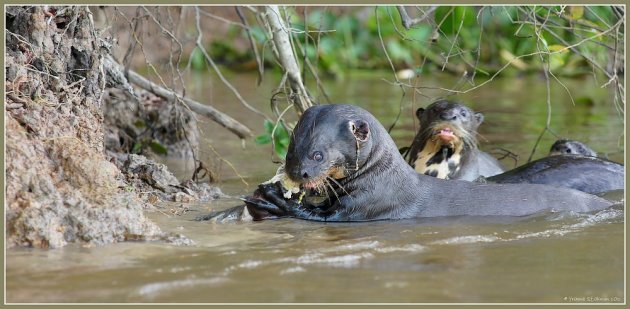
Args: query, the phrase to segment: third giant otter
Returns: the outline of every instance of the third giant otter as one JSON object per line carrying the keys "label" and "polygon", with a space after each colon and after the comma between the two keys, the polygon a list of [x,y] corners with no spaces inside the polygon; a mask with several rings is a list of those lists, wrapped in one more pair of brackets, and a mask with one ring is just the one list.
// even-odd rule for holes
{"label": "third giant otter", "polygon": [[597,153],[585,144],[578,141],[563,139],[558,140],[551,146],[549,156],[558,155],[579,155],[591,157],[597,157]]}
{"label": "third giant otter", "polygon": [[588,193],[595,194],[624,188],[624,168],[621,164],[597,157],[596,153],[586,145],[576,141],[562,139],[555,142],[551,147],[549,156],[533,161],[501,174],[490,177],[483,180],[498,183],[528,183],[549,185],[574,189]]}
{"label": "third giant otter", "polygon": [[593,194],[614,190],[624,189],[624,166],[615,162],[591,156],[575,155],[566,154],[562,155],[554,155],[546,157],[533,161],[501,174],[486,178],[488,182],[517,184],[521,183],[540,184],[569,188]]}
{"label": "third giant otter", "polygon": [[[602,209],[610,206],[611,202],[595,196],[574,190],[548,186],[524,184],[515,185],[483,184],[465,181],[445,180],[416,173],[405,161],[398,151],[392,139],[383,127],[369,112],[353,105],[326,105],[312,107],[305,111],[293,131],[286,159],[285,172],[288,180],[308,192],[306,197],[300,194],[294,194],[287,199],[282,182],[272,182],[260,185],[252,197],[246,199],[248,213],[255,220],[282,217],[291,217],[321,221],[358,221],[463,215],[480,216],[523,216],[550,209],[584,212]],[[311,198],[319,190],[320,201],[315,201]],[[200,218],[201,220],[210,219],[212,215]],[[235,213],[233,209],[227,212],[231,215]]]}
{"label": "third giant otter", "polygon": [[416,113],[420,123],[419,129],[409,149],[408,156],[408,163],[419,173],[443,179],[458,179],[472,181],[481,176],[487,177],[502,173],[504,170],[500,163],[492,156],[478,149],[477,144],[477,129],[484,119],[483,114],[474,112],[469,108],[461,104],[444,100],[438,100],[430,105],[425,109],[419,108]]}

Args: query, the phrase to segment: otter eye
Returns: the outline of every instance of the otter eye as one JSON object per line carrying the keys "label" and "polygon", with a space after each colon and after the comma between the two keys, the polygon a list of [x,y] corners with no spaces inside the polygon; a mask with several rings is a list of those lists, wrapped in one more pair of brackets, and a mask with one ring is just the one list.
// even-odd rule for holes
{"label": "otter eye", "polygon": [[571,149],[566,149],[566,153],[571,153]]}
{"label": "otter eye", "polygon": [[467,116],[467,112],[464,110],[463,110],[460,112],[461,116],[466,117]]}
{"label": "otter eye", "polygon": [[312,155],[312,159],[316,161],[318,161],[318,162],[323,160],[323,154],[319,151],[315,151]]}

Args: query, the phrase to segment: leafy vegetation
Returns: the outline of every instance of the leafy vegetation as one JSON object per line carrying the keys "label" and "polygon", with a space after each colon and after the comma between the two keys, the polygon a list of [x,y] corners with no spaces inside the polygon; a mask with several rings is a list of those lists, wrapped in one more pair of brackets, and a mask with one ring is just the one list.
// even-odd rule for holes
{"label": "leafy vegetation", "polygon": [[290,138],[290,134],[284,122],[285,121],[280,121],[276,124],[266,119],[264,122],[265,133],[256,137],[255,139],[255,143],[261,145],[272,143],[274,147],[274,151],[276,155],[280,158],[284,160],[286,156]]}
{"label": "leafy vegetation", "polygon": [[[299,59],[307,56],[320,72],[342,78],[349,69],[390,69],[390,63],[383,50],[383,44],[395,70],[411,69],[418,73],[443,70],[458,74],[474,71],[488,75],[498,71],[507,63],[513,61],[507,73],[539,71],[544,57],[524,56],[541,52],[552,52],[549,59],[552,69],[559,75],[576,75],[593,72],[587,59],[600,63],[610,62],[618,39],[623,37],[623,27],[619,28],[620,33],[609,31],[619,19],[611,6],[441,6],[433,9],[406,7],[411,16],[430,12],[425,20],[407,29],[402,26],[401,19],[396,7],[389,6],[349,8],[343,12],[320,9],[308,10],[306,15],[293,8],[287,8],[286,13],[291,26]],[[250,50],[238,51],[233,48],[231,43],[239,34],[233,31],[224,41],[214,41],[209,49],[220,62],[227,64],[241,64],[254,58]],[[261,25],[251,23],[250,29],[258,47],[264,50],[267,38]],[[193,59],[193,67],[203,68],[203,59],[198,52],[192,54],[202,62]],[[267,65],[273,61],[271,50],[263,53]],[[242,38],[248,37],[245,30],[240,29]],[[584,40],[573,49],[566,48]]]}
{"label": "leafy vegetation", "polygon": [[[308,59],[311,73],[342,78],[351,70],[392,70],[397,80],[439,71],[445,71],[471,79],[471,85],[475,85],[474,78],[484,78],[547,71],[556,77],[592,74],[612,82],[614,76],[624,68],[624,37],[623,16],[626,12],[620,7],[602,6],[463,6],[405,7],[406,13],[419,20],[407,28],[399,7],[389,6],[334,8],[284,8],[284,18],[289,25],[297,58],[306,71]],[[251,14],[248,34],[245,29],[235,27],[224,40],[214,40],[208,49],[219,63],[238,69],[255,69],[255,58],[251,48],[241,51],[235,49],[233,43],[235,39],[248,40],[249,34],[262,55],[264,66],[278,69],[270,47],[268,34],[264,24],[257,23]],[[286,153],[289,132],[283,123],[264,122],[266,133],[255,139],[258,144],[274,143],[274,152],[282,159]],[[191,62],[193,68],[205,69],[205,62],[200,52],[194,51]],[[621,100],[622,90],[617,90],[615,101],[618,106]],[[404,77],[397,74],[403,71],[412,72]]]}

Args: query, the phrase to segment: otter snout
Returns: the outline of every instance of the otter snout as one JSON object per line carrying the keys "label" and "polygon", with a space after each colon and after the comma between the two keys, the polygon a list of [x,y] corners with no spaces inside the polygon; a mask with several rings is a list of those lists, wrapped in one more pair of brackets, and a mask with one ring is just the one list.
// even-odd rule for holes
{"label": "otter snout", "polygon": [[313,173],[311,171],[309,174],[309,171],[305,169],[304,169],[299,172],[299,176],[301,179],[305,181],[310,180],[308,179],[312,178]]}
{"label": "otter snout", "polygon": [[318,174],[316,170],[312,167],[305,166],[301,165],[302,166],[297,166],[293,168],[288,171],[288,175],[290,179],[296,182],[301,183],[309,182],[311,180],[315,178],[317,178]]}
{"label": "otter snout", "polygon": [[449,109],[440,113],[440,118],[443,120],[448,121],[452,121],[456,120],[459,114],[460,113],[456,110],[458,109]]}

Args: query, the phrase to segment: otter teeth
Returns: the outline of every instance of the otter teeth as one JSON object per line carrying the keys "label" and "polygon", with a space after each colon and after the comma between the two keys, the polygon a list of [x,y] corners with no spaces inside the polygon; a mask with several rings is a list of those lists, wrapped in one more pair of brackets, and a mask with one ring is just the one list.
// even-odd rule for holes
{"label": "otter teeth", "polygon": [[441,129],[439,133],[441,135],[447,135],[452,136],[454,135],[452,130],[448,128],[443,128],[445,129]]}

